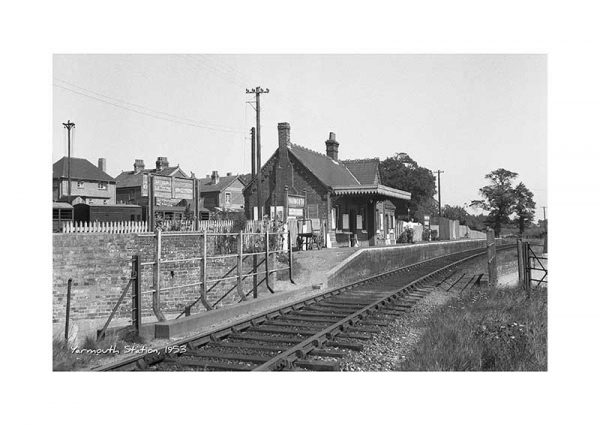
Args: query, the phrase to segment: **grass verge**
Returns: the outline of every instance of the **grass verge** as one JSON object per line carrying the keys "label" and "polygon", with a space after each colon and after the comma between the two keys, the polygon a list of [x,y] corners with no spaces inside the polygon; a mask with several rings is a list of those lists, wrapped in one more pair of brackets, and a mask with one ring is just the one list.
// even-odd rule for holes
{"label": "grass verge", "polygon": [[85,369],[95,362],[101,357],[113,357],[118,354],[124,352],[127,346],[131,347],[145,342],[143,338],[135,335],[131,332],[127,331],[126,332],[107,336],[102,340],[98,341],[90,336],[86,337],[83,343],[71,346],[68,342],[61,338],[57,338],[53,339],[53,371],[73,371]]}
{"label": "grass verge", "polygon": [[427,330],[404,361],[398,363],[394,370],[413,371],[547,371],[547,288],[538,288],[532,292],[531,298],[526,299],[525,294],[519,288],[484,288],[466,293],[452,300],[432,313],[423,325]]}

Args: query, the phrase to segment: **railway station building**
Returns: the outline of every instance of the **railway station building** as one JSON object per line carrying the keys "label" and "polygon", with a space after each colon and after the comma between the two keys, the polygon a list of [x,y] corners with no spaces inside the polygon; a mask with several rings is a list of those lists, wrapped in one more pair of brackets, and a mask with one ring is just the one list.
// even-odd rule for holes
{"label": "railway station building", "polygon": [[338,159],[339,144],[334,133],[330,133],[324,154],[290,142],[290,123],[278,123],[278,148],[265,163],[244,189],[245,211],[247,218],[255,220],[261,218],[258,206],[258,179],[260,179],[262,215],[267,215],[286,221],[295,220],[316,219],[327,238],[328,246],[382,245],[394,243],[394,229],[396,224],[394,200],[401,204],[410,200],[411,193],[381,184],[378,158],[343,160]]}

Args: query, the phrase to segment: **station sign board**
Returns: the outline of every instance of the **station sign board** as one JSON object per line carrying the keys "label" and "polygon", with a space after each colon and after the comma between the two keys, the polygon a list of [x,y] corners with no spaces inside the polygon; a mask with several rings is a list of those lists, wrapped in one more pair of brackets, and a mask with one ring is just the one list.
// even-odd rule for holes
{"label": "station sign board", "polygon": [[304,217],[305,197],[301,196],[293,195],[288,195],[288,217]]}
{"label": "station sign board", "polygon": [[305,206],[305,199],[303,196],[289,195],[288,196],[288,207],[291,208],[304,208]]}
{"label": "station sign board", "polygon": [[424,215],[423,220],[424,222],[424,226],[428,226],[429,228],[430,224],[430,216],[428,215]]}

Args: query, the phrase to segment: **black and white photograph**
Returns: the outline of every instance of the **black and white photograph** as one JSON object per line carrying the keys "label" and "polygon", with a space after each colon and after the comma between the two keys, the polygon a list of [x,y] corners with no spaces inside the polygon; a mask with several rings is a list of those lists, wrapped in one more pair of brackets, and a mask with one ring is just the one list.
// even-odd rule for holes
{"label": "black and white photograph", "polygon": [[600,94],[597,15],[592,1],[550,2],[537,0],[388,2],[327,1],[279,2],[272,0],[212,2],[180,0],[169,1],[9,2],[2,11],[4,172],[2,215],[3,382],[6,389],[3,423],[141,424],[199,422],[220,424],[355,423],[482,424],[595,423],[600,286],[595,283],[597,183]]}
{"label": "black and white photograph", "polygon": [[546,55],[301,55],[127,54],[123,55],[54,55],[53,60],[53,369],[57,371],[476,371],[547,371],[548,229],[546,143]]}

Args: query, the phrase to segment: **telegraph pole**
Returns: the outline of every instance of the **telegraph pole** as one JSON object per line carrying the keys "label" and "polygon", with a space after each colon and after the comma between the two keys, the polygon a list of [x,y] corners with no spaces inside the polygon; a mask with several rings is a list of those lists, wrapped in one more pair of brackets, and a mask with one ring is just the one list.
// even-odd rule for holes
{"label": "telegraph pole", "polygon": [[543,209],[544,222],[546,219],[546,208],[548,207],[544,206],[542,207]]}
{"label": "telegraph pole", "polygon": [[68,134],[68,157],[67,168],[68,188],[68,201],[69,205],[71,202],[71,130],[75,125],[75,123],[71,123],[69,119],[68,122],[63,124],[64,127],[67,128]]}
{"label": "telegraph pole", "polygon": [[269,93],[269,89],[262,89],[259,85],[255,88],[251,89],[246,89],[246,94],[255,94],[256,102],[256,132],[255,130],[256,138],[256,161],[257,183],[257,194],[258,216],[261,221],[263,216],[262,212],[261,191],[261,150],[260,127],[260,94],[265,94]]}
{"label": "telegraph pole", "polygon": [[438,183],[438,201],[439,217],[443,216],[442,215],[441,192],[441,173],[444,173],[444,171],[439,169],[436,171],[438,175],[437,181]]}
{"label": "telegraph pole", "polygon": [[251,174],[252,178],[254,178],[256,174],[256,146],[255,131],[255,127],[252,127],[251,130]]}

